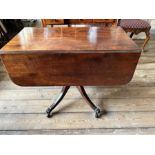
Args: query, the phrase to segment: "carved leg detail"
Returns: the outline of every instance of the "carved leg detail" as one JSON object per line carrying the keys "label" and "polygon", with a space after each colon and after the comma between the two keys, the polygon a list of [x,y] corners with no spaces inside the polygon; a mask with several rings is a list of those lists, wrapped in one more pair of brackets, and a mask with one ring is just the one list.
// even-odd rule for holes
{"label": "carved leg detail", "polygon": [[98,118],[101,116],[101,110],[96,106],[95,105],[90,99],[87,94],[83,86],[77,86],[77,90],[78,89],[80,93],[88,104],[95,112],[95,117]]}
{"label": "carved leg detail", "polygon": [[[101,110],[96,106],[95,105],[90,99],[87,94],[83,86],[77,86],[78,89],[80,93],[88,104],[94,111],[95,113],[95,117],[98,118],[101,116]],[[47,116],[48,117],[52,116],[50,115],[51,113],[61,101],[63,99],[67,92],[70,87],[71,86],[64,86],[61,91],[61,93],[55,102],[46,110]]]}
{"label": "carved leg detail", "polygon": [[67,92],[70,87],[71,86],[64,86],[61,91],[61,93],[55,102],[46,110],[47,116],[48,117],[50,117],[50,112],[51,114],[52,110],[56,108],[56,107],[64,97],[65,96]]}

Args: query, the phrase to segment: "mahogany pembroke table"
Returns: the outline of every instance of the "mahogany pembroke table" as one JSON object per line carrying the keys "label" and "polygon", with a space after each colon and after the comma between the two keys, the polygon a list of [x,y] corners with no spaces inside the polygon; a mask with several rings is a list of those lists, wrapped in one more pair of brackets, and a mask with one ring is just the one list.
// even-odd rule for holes
{"label": "mahogany pembroke table", "polygon": [[104,28],[106,27],[54,27],[52,28],[25,28],[20,32],[0,50],[1,59],[12,81],[16,84],[22,86],[63,86],[61,94],[58,98],[47,110],[48,118],[54,108],[58,105],[65,95],[70,87],[71,86],[76,86],[86,101],[95,112],[96,117],[101,117],[101,111],[89,98],[83,86],[104,86],[123,85],[128,83],[132,78],[141,53],[140,49],[127,35],[122,28],[118,27]]}

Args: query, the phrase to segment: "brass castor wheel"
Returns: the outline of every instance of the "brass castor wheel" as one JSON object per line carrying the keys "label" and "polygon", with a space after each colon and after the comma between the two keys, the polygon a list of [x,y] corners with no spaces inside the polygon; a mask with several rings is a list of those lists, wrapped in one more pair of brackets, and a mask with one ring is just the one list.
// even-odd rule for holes
{"label": "brass castor wheel", "polygon": [[96,118],[100,118],[101,114],[101,110],[98,108],[96,108],[95,111],[95,116]]}

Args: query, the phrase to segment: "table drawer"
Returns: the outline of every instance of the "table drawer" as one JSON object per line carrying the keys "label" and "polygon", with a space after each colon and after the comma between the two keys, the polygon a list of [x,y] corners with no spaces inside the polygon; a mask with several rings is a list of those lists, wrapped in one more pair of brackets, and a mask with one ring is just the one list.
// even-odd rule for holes
{"label": "table drawer", "polygon": [[85,23],[89,24],[93,23],[93,20],[91,19],[69,19],[67,20],[68,24],[84,24],[82,23],[87,24]]}
{"label": "table drawer", "polygon": [[93,23],[93,19],[79,19],[80,24],[81,23],[85,23],[92,24]]}
{"label": "table drawer", "polygon": [[48,25],[57,24],[64,24],[64,19],[43,19],[42,21],[44,26]]}
{"label": "table drawer", "polygon": [[66,23],[69,24],[75,24],[79,23],[79,19],[66,19]]}
{"label": "table drawer", "polygon": [[115,19],[93,19],[93,23],[115,23]]}

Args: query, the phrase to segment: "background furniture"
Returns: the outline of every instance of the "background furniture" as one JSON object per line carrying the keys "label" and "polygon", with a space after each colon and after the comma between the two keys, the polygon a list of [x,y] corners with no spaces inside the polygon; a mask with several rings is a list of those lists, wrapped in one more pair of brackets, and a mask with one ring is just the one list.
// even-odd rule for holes
{"label": "background furniture", "polygon": [[50,26],[57,25],[66,25],[70,26],[76,24],[82,24],[95,25],[110,26],[115,26],[117,22],[117,20],[115,19],[42,19],[42,22],[43,26],[52,25]]}
{"label": "background furniture", "polygon": [[127,84],[132,78],[141,52],[137,45],[129,38],[122,28],[118,27],[107,28],[101,27],[56,27],[52,28],[25,28],[4,47],[2,48],[0,53],[3,62],[7,70],[12,81],[18,85],[23,86],[63,86],[62,92],[57,100],[47,110],[48,118],[52,110],[58,105],[65,95],[70,87],[71,86],[76,86],[86,101],[95,112],[95,117],[100,117],[101,111],[90,99],[86,93],[83,86],[110,86]]}
{"label": "background furniture", "polygon": [[120,21],[119,19],[118,25],[122,27],[125,31],[126,32],[131,32],[130,38],[131,37],[132,39],[133,34],[138,34],[142,32],[145,32],[146,36],[146,38],[142,46],[142,50],[144,50],[145,47],[150,38],[150,28],[151,28],[150,24],[146,21],[139,19],[121,19]]}
{"label": "background furniture", "polygon": [[0,48],[2,47],[12,38],[24,27],[21,21],[22,20],[14,19],[1,19],[0,22]]}
{"label": "background furniture", "polygon": [[7,34],[7,32],[4,25],[3,24],[1,20],[0,21],[0,48],[5,44],[7,43],[7,40],[9,40]]}

